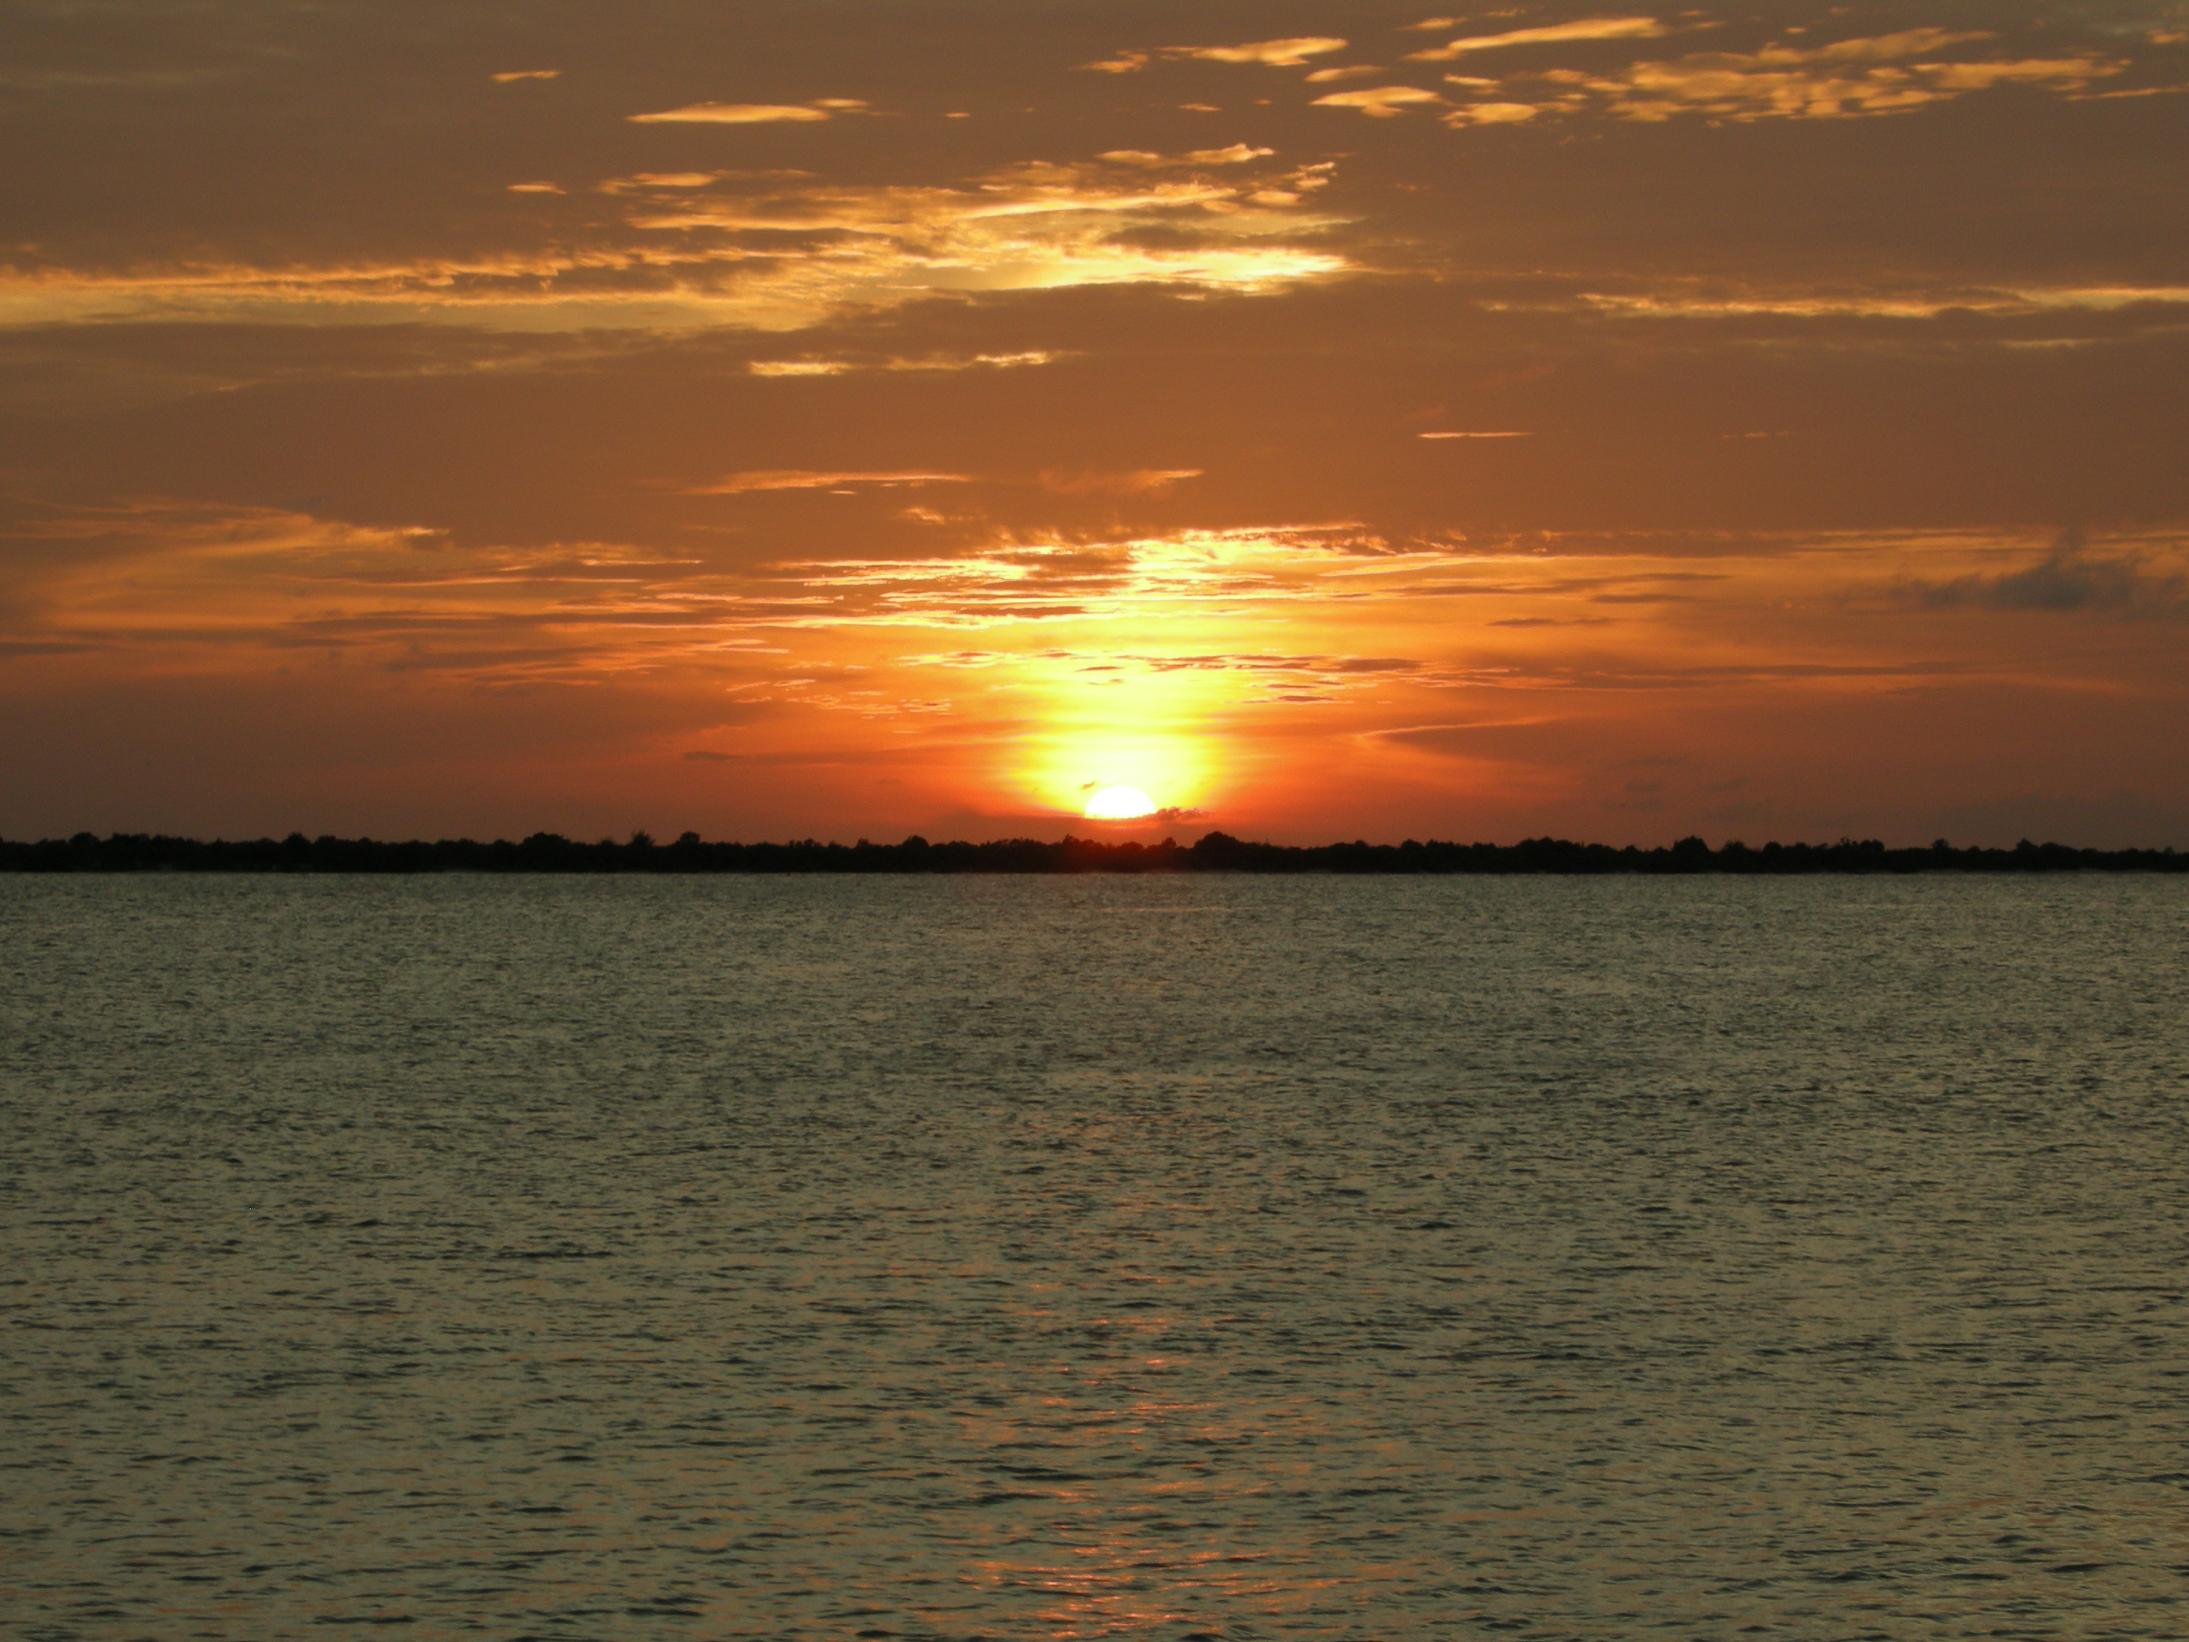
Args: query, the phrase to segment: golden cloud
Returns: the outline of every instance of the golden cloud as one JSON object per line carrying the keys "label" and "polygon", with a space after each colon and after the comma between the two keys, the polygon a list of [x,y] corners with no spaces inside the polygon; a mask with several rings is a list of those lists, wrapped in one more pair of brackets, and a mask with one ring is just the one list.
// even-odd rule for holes
{"label": "golden cloud", "polygon": [[1117,74],[1136,72],[1146,67],[1153,55],[1150,51],[1134,49],[1123,51],[1110,58],[1093,61],[1078,65],[1081,70]]}
{"label": "golden cloud", "polygon": [[1953,46],[1986,40],[1995,37],[1987,31],[1951,31],[1934,27],[1924,27],[1886,35],[1854,38],[1811,48],[1766,47],[1750,55],[1750,59],[1761,64],[1787,64],[1869,61],[1888,61],[1934,53]]}
{"label": "golden cloud", "polygon": [[1233,46],[1180,46],[1163,48],[1166,55],[1223,63],[1289,67],[1305,66],[1311,57],[1344,49],[1348,43],[1345,39],[1332,37],[1293,37],[1252,42]]}
{"label": "golden cloud", "polygon": [[1340,220],[1301,210],[1303,196],[1329,182],[1329,164],[1272,168],[1254,151],[1235,144],[1182,157],[1209,169],[1193,174],[1122,175],[1117,162],[1031,163],[988,172],[957,185],[818,185],[804,172],[641,173],[596,185],[627,204],[620,223],[593,225],[596,243],[571,245],[563,232],[539,248],[472,257],[313,265],[173,264],[111,270],[0,270],[0,317],[38,324],[83,317],[273,315],[301,304],[372,304],[419,320],[458,319],[533,329],[627,325],[794,329],[843,310],[892,307],[927,296],[1141,283],[1256,294],[1350,272],[1343,254],[1301,241]]}
{"label": "golden cloud", "polygon": [[1043,488],[1060,495],[1131,495],[1152,493],[1201,476],[1204,470],[1197,468],[1145,469],[1118,472],[1082,472],[1045,469],[1038,477]]}
{"label": "golden cloud", "polygon": [[2002,316],[2055,312],[2107,312],[2157,305],[2189,305],[2189,286],[2055,286],[1958,288],[1947,290],[1859,291],[1785,295],[1749,291],[1676,288],[1661,292],[1581,293],[1579,299],[1586,307],[1618,317],[1659,319],[1785,318],[1798,320],[1843,318],[1925,320],[1956,312]]}
{"label": "golden cloud", "polygon": [[942,354],[911,357],[891,357],[871,362],[838,358],[809,358],[751,361],[746,369],[753,375],[765,377],[812,377],[845,375],[868,371],[916,372],[1027,368],[1049,364],[1067,355],[1050,349],[959,355]]}
{"label": "golden cloud", "polygon": [[1275,67],[1303,67],[1313,57],[1344,49],[1349,42],[1337,37],[1294,37],[1216,46],[1176,45],[1150,49],[1136,48],[1120,51],[1111,57],[1078,65],[1081,69],[1116,74],[1138,72],[1156,60],[1190,60]]}
{"label": "golden cloud", "polygon": [[1743,122],[1779,118],[1832,119],[1899,114],[2005,84],[2041,86],[2072,96],[2127,68],[2124,61],[2089,54],[2045,59],[1936,60],[1937,53],[1992,38],[1988,33],[1923,28],[1808,47],[1769,46],[1751,53],[1698,53],[1671,60],[1639,62],[1605,74],[1553,69],[1534,76],[1552,90],[1532,107],[1569,110],[1592,103],[1618,118],[1653,123],[1688,114]]}
{"label": "golden cloud", "polygon": [[1435,91],[1413,86],[1389,85],[1380,87],[1330,93],[1314,99],[1314,106],[1352,109],[1373,118],[1390,118],[1398,116],[1409,106],[1441,103],[1444,99]]}
{"label": "golden cloud", "polygon": [[956,473],[917,471],[825,471],[785,469],[766,469],[734,472],[713,483],[692,488],[686,493],[698,495],[730,495],[763,492],[850,488],[865,486],[898,487],[971,482],[970,476]]}
{"label": "golden cloud", "polygon": [[[1433,62],[1452,61],[1467,53],[1534,45],[1658,37],[1670,31],[1660,21],[1652,17],[1632,16],[1583,19],[1568,23],[1511,30],[1494,34],[1459,38],[1440,46],[1410,54],[1410,60]],[[1430,23],[1414,25],[1417,29],[1427,29]]]}
{"label": "golden cloud", "polygon": [[1449,111],[1440,117],[1445,124],[1456,127],[1522,123],[1533,119],[1542,111],[1534,104],[1499,101],[1489,101],[1462,105]]}
{"label": "golden cloud", "polygon": [[1122,149],[1103,152],[1096,157],[1109,163],[1147,169],[1170,167],[1244,164],[1273,155],[1274,149],[1235,143],[1224,147],[1193,150],[1174,155],[1165,155],[1156,151]]}
{"label": "golden cloud", "polygon": [[831,119],[830,109],[826,106],[699,102],[671,109],[627,116],[630,123],[753,124],[783,122],[817,122]]}

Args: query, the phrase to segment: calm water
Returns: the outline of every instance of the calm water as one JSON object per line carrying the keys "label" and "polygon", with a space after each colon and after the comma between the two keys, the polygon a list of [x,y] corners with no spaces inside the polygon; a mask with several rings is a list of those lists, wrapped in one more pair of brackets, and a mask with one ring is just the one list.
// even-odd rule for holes
{"label": "calm water", "polygon": [[406,1622],[422,1637],[2168,1638],[2189,1633],[2189,881],[353,880],[0,880],[0,1630],[11,1637],[294,1637]]}

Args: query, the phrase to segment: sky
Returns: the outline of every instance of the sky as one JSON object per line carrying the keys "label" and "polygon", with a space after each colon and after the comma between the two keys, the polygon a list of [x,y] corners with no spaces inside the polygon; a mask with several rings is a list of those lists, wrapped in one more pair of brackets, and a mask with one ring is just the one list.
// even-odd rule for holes
{"label": "sky", "polygon": [[2189,2],[1516,5],[1444,13],[1374,0],[502,0],[8,0],[0,32],[0,547],[0,835],[153,830],[204,835],[898,837],[1584,838],[1649,844],[1679,837],[2189,845]]}

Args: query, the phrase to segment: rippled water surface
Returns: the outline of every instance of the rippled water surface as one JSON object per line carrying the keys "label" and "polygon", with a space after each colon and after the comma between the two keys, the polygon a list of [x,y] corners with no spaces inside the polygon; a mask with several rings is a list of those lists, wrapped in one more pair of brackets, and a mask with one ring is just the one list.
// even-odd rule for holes
{"label": "rippled water surface", "polygon": [[1956,881],[433,879],[144,878],[0,881],[0,1632],[15,1637],[291,1637],[409,1622],[412,1635],[519,1637],[2053,1638],[2189,1636],[2189,884],[2177,878]]}

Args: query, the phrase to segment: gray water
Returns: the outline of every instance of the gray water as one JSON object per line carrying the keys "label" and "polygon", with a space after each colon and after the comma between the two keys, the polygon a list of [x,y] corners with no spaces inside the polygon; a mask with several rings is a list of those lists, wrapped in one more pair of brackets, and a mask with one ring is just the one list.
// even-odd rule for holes
{"label": "gray water", "polygon": [[2029,881],[209,879],[0,880],[0,1632],[20,1639],[341,1635],[829,1638],[2051,1638],[2189,1636],[2189,880],[2108,878]]}

